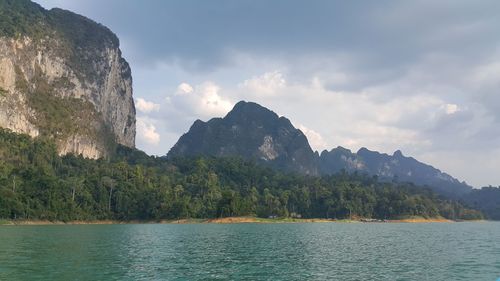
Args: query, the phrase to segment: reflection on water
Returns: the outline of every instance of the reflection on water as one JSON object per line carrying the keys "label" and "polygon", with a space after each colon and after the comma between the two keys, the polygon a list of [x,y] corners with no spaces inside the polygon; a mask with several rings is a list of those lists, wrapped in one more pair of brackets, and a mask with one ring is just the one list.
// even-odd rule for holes
{"label": "reflection on water", "polygon": [[307,224],[244,224],[222,225],[203,224],[183,225],[97,225],[53,226],[6,226],[0,228],[0,280],[496,280],[500,275],[500,223],[386,224],[351,224],[311,223]]}

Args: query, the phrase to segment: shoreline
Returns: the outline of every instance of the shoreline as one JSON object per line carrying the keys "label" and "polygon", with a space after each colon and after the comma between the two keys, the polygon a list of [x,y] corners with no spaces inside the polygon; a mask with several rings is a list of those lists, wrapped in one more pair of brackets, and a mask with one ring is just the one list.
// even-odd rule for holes
{"label": "shoreline", "polygon": [[[383,220],[377,220],[360,218],[352,219],[335,219],[313,218],[308,219],[288,218],[276,218],[272,219],[268,218],[248,217],[224,217],[226,218],[202,219],[189,219],[167,220],[157,220],[143,221],[139,220],[123,221],[113,220],[69,221],[65,222],[61,221],[37,220],[21,220],[17,221],[9,220],[0,220],[0,226],[13,226],[46,225],[108,225],[131,224],[230,224],[253,223],[265,224],[286,223],[373,223],[377,224],[382,223],[450,223],[459,222],[439,217],[434,218],[412,217],[399,219]],[[472,220],[470,221],[459,221],[462,222],[481,222],[486,220]]]}

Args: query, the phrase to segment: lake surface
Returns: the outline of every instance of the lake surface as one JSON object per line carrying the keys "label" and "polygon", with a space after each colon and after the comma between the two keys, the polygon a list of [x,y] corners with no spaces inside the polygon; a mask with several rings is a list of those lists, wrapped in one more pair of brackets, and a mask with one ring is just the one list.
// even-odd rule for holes
{"label": "lake surface", "polygon": [[491,280],[496,281],[500,276],[500,223],[485,222],[479,223],[369,224],[318,223],[284,224],[230,224],[226,225],[208,224],[174,225],[86,225],[6,226],[0,227],[0,280]]}

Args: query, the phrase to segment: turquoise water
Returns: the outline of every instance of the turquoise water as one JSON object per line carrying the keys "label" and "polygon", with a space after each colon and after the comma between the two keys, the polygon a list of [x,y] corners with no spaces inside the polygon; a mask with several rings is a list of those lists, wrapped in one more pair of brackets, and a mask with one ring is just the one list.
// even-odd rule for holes
{"label": "turquoise water", "polygon": [[497,280],[500,276],[500,223],[376,224],[309,223],[299,224],[234,224],[226,225],[204,224],[180,225],[120,225],[8,226],[0,227],[0,280]]}

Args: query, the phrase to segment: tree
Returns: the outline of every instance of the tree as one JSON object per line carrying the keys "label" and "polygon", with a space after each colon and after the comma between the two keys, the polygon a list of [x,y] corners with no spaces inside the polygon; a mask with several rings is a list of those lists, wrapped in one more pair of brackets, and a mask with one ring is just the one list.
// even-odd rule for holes
{"label": "tree", "polygon": [[116,181],[113,179],[107,176],[103,176],[101,180],[103,186],[109,190],[108,203],[108,212],[111,212],[111,204],[113,192],[116,186]]}

